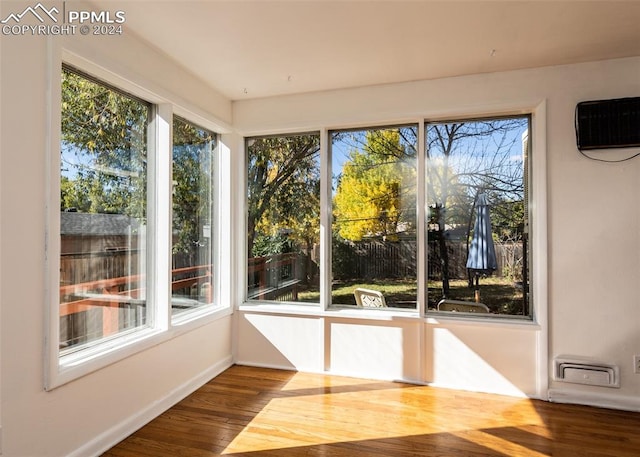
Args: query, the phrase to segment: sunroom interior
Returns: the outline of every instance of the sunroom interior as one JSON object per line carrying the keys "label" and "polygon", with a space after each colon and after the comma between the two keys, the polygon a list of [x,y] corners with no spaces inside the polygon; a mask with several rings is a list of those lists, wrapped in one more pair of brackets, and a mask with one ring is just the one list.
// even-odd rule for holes
{"label": "sunroom interior", "polygon": [[[0,445],[4,456],[96,456],[234,364],[389,380],[640,412],[640,308],[636,291],[640,268],[640,150],[637,145],[580,150],[576,134],[576,107],[584,101],[640,98],[640,4],[633,2],[438,2],[273,2],[101,2],[37,4],[63,11],[106,11],[122,23],[91,25],[89,33],[37,34],[9,26],[1,36],[0,235]],[[102,171],[76,141],[81,136],[63,107],[76,103],[66,90],[74,78],[120,95],[144,112],[144,218],[109,210],[80,210],[62,195],[73,176],[64,150],[82,157],[75,166]],[[177,200],[183,172],[177,155],[199,141],[209,148],[199,196],[208,210],[205,222],[179,226]],[[494,255],[518,249],[517,262],[483,269],[472,279],[467,257],[485,196],[492,208],[507,208],[521,219],[497,229],[505,214],[492,211]],[[365,215],[365,206],[350,208],[359,191],[346,191],[349,178],[373,170],[396,180],[396,201],[381,209],[384,217]],[[112,257],[128,253],[129,270],[105,278],[69,277],[65,262],[83,249]],[[306,170],[309,186],[289,187],[268,201],[265,188],[302,137],[313,151],[293,171]],[[492,163],[470,153],[443,166],[437,157],[443,133],[460,126],[498,134],[475,130],[474,151],[491,152]],[[583,365],[609,374],[608,384],[563,378],[562,368]],[[252,194],[261,155],[277,142],[282,163],[263,170],[264,185]],[[5,24],[34,5],[20,0],[0,3],[0,17]],[[438,200],[443,184],[433,184],[448,172],[462,193]],[[378,292],[382,309],[358,305],[361,289]],[[381,273],[372,248],[387,260],[398,247],[400,262]],[[491,296],[502,280],[509,288],[513,307]],[[98,325],[68,317],[99,307]],[[177,267],[175,253],[183,240],[192,256]],[[117,177],[131,190],[138,175],[123,170]],[[487,187],[509,175],[515,188]],[[486,166],[485,182],[464,180]],[[439,218],[444,209],[458,205],[461,214]],[[184,241],[179,235],[191,229],[202,238]],[[392,158],[382,142],[402,152]],[[75,239],[79,225],[93,226]],[[447,304],[469,306],[446,312]],[[85,284],[100,282],[100,293]],[[356,265],[354,252],[367,260]]]}

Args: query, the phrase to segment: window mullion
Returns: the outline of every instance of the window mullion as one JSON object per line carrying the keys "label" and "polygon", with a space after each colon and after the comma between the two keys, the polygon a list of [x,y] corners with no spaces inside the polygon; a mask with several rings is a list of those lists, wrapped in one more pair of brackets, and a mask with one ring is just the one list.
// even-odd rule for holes
{"label": "window mullion", "polygon": [[214,303],[218,305],[233,303],[234,289],[228,285],[233,284],[232,264],[233,250],[231,246],[234,241],[231,221],[233,220],[233,182],[230,172],[232,155],[230,145],[235,136],[227,134],[220,137],[215,150],[215,177],[213,193],[214,197],[214,214],[213,221],[217,222],[214,232],[216,241],[213,250],[214,268],[217,261],[217,266],[213,278]]}
{"label": "window mullion", "polygon": [[417,196],[416,200],[417,228],[417,277],[419,278],[417,286],[417,302],[419,309],[420,316],[426,316],[428,283],[426,245],[427,247],[426,214],[426,160],[425,121],[421,120],[418,126],[418,146],[417,161],[416,165],[417,169]]}
{"label": "window mullion", "polygon": [[149,183],[148,222],[150,238],[149,263],[151,270],[149,274],[149,317],[149,325],[157,329],[166,330],[169,326],[171,311],[170,301],[171,279],[171,224],[172,180],[171,176],[172,138],[172,106],[168,104],[155,105],[150,128],[150,145],[148,157],[149,173]]}
{"label": "window mullion", "polygon": [[331,186],[331,152],[329,147],[330,143],[329,138],[330,132],[323,128],[320,133],[320,164],[321,168],[320,191],[320,248],[321,252],[320,257],[320,302],[321,306],[325,311],[331,304],[331,284],[332,280],[331,269],[332,262],[331,257],[332,248],[331,244],[332,240],[331,231],[331,211],[332,207]]}

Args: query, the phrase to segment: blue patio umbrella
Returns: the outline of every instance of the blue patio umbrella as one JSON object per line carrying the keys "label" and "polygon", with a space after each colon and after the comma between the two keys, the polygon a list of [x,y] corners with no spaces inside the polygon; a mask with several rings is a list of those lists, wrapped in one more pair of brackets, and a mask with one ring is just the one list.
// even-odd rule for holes
{"label": "blue patio umbrella", "polygon": [[476,284],[475,298],[476,302],[480,302],[479,285],[479,277],[482,275],[488,275],[497,269],[497,263],[494,243],[493,242],[490,215],[486,195],[480,192],[476,200],[476,217],[471,242],[469,247],[466,268],[475,276]]}

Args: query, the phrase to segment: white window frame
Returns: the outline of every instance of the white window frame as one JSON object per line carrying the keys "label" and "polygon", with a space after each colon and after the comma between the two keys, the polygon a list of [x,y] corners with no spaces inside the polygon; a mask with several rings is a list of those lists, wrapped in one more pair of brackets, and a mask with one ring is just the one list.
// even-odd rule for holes
{"label": "white window frame", "polygon": [[[215,136],[215,146],[212,152],[213,156],[212,161],[214,167],[212,184],[213,188],[212,196],[213,204],[211,218],[212,223],[211,234],[211,240],[212,246],[211,255],[213,272],[212,273],[212,286],[215,285],[214,294],[211,303],[200,306],[192,310],[173,315],[169,305],[169,313],[170,325],[179,325],[187,323],[197,318],[211,313],[211,310],[219,306],[220,298],[215,292],[219,292],[221,282],[216,280],[220,269],[218,260],[219,246],[220,240],[218,236],[219,230],[217,230],[221,219],[218,214],[219,203],[222,199],[218,191],[219,187],[220,177],[219,162],[218,158],[220,149],[219,147],[221,135],[193,120],[194,115],[186,112],[186,116],[180,115],[173,111],[171,126],[176,116],[187,122],[199,128],[205,129]],[[173,129],[171,128],[171,147],[169,165],[171,169],[171,175],[169,179],[169,202],[168,229],[169,237],[167,241],[170,251],[173,245],[171,236],[173,216],[172,212],[173,204],[172,186],[173,180]],[[169,262],[166,267],[166,271],[171,271],[171,251],[169,253]],[[171,302],[171,290],[168,290],[168,295],[167,300]],[[169,284],[171,284],[171,278],[169,278]]]}
{"label": "white window frame", "polygon": [[[82,53],[50,44],[47,69],[48,92],[50,96],[47,117],[48,124],[46,203],[46,272],[44,322],[45,361],[44,388],[50,390],[221,318],[232,313],[230,294],[219,287],[230,279],[223,276],[222,256],[226,264],[231,263],[229,251],[222,252],[219,247],[230,244],[230,227],[221,227],[220,211],[230,212],[228,203],[219,204],[222,195],[230,195],[230,181],[221,170],[230,168],[229,149],[222,142],[222,135],[230,132],[230,128],[200,109],[184,101],[179,97],[120,69],[117,75],[106,68],[119,68],[114,62],[107,62],[94,55],[86,59]],[[148,246],[147,323],[142,327],[100,341],[74,352],[60,356],[59,345],[60,334],[59,313],[60,209],[61,68],[65,63],[96,78],[96,80],[120,89],[152,104],[148,133]],[[214,266],[213,279],[213,305],[201,307],[171,319],[171,197],[172,131],[174,113],[184,119],[216,133],[217,140],[214,155],[214,205],[212,237],[214,244],[212,258]]]}
{"label": "white window frame", "polygon": [[[536,293],[534,292],[535,286],[532,270],[533,264],[538,262],[533,260],[537,255],[533,248],[533,233],[537,232],[536,223],[537,216],[534,212],[532,203],[533,195],[534,177],[538,173],[534,171],[533,160],[534,155],[531,145],[534,140],[533,127],[534,112],[528,111],[516,113],[489,115],[450,117],[442,119],[425,119],[421,124],[422,131],[420,156],[423,161],[421,176],[423,188],[419,198],[419,206],[423,211],[421,222],[425,223],[427,215],[425,209],[429,198],[426,192],[427,172],[428,168],[426,145],[426,130],[430,124],[472,122],[490,120],[497,120],[513,118],[527,118],[529,137],[527,156],[527,166],[524,171],[529,173],[525,179],[529,181],[527,192],[529,200],[527,204],[529,211],[528,217],[529,223],[530,245],[526,254],[529,259],[527,269],[529,278],[529,314],[525,315],[505,314],[472,314],[464,313],[460,314],[447,311],[427,310],[428,291],[426,287],[418,288],[424,291],[424,306],[420,306],[422,315],[459,319],[487,320],[530,323],[535,322],[535,309],[534,305]],[[419,258],[425,262],[422,268],[425,285],[428,280],[428,235],[425,227],[423,227],[422,249],[424,250]]]}
{"label": "white window frame", "polygon": [[[261,135],[250,135],[243,138],[243,180],[245,191],[243,194],[243,226],[246,232],[248,229],[248,212],[249,208],[246,190],[248,184],[247,180],[248,172],[248,157],[249,149],[246,142],[251,139],[258,139],[272,137],[291,137],[307,135],[318,135],[320,144],[319,152],[318,150],[321,181],[320,182],[320,220],[319,241],[322,251],[323,241],[323,235],[324,231],[321,223],[324,197],[323,192],[323,178],[326,164],[323,161],[323,147],[326,147],[324,136],[328,133],[319,129],[297,132],[290,132]],[[242,277],[245,278],[241,282],[243,289],[242,293],[243,301],[248,304],[262,304],[267,303],[279,307],[290,305],[295,307],[299,306],[312,309],[319,307],[322,302],[323,284],[323,266],[324,258],[321,252],[320,259],[320,270],[319,279],[320,295],[319,302],[283,301],[269,300],[249,299],[248,294],[248,269],[249,249],[245,236],[243,246],[244,258],[243,262],[244,268]]]}
{"label": "white window frame", "polygon": [[[415,161],[416,173],[416,193],[425,186],[425,161],[424,146],[419,143],[423,138],[420,130],[426,124],[421,120],[408,120],[404,122],[369,124],[352,127],[327,129],[325,133],[326,151],[320,150],[327,156],[326,171],[321,176],[321,186],[323,177],[327,182],[324,196],[326,200],[321,200],[321,207],[324,203],[325,212],[320,213],[326,218],[321,221],[321,226],[327,226],[326,235],[328,256],[325,261],[326,269],[326,282],[322,283],[326,291],[325,296],[324,309],[329,311],[334,310],[353,310],[352,306],[336,304],[332,303],[333,260],[332,256],[333,248],[332,244],[333,216],[332,206],[333,204],[332,179],[334,171],[332,165],[333,161],[331,136],[334,132],[363,131],[408,128],[416,127],[416,157]],[[366,314],[384,313],[405,316],[417,315],[422,302],[421,298],[423,294],[426,300],[425,288],[420,286],[421,278],[426,277],[424,273],[424,263],[420,261],[420,256],[426,242],[426,236],[420,236],[424,229],[424,205],[420,202],[425,199],[421,194],[417,194],[416,201],[416,282],[417,290],[415,307],[406,309],[389,307],[376,309],[356,308],[354,312]]]}
{"label": "white window frame", "polygon": [[[320,131],[321,187],[320,216],[321,220],[320,243],[320,305],[250,301],[246,301],[246,280],[242,281],[245,299],[239,309],[279,314],[298,313],[323,316],[332,315],[348,318],[383,320],[397,318],[420,319],[428,322],[447,321],[465,321],[486,325],[538,327],[546,333],[547,323],[547,239],[546,146],[546,100],[505,105],[499,108],[452,112],[442,116],[432,113],[417,117],[402,118],[351,124],[338,124],[311,126],[304,131]],[[418,287],[418,306],[416,310],[393,309],[379,310],[337,308],[331,305],[331,181],[330,132],[341,130],[376,128],[381,126],[417,124],[418,128],[418,150],[417,165],[419,172],[417,187],[418,194],[417,203],[418,230],[426,235],[417,239],[418,278],[427,278],[426,222],[426,174],[425,129],[426,123],[454,119],[475,119],[509,117],[530,116],[530,138],[533,146],[530,159],[530,193],[529,200],[531,217],[529,250],[533,253],[529,271],[531,286],[530,316],[524,318],[508,315],[501,316],[495,315],[481,317],[451,313],[426,313],[427,287]],[[278,130],[277,135],[296,134],[296,129],[286,130]],[[246,188],[246,162],[243,168],[242,188]],[[243,257],[242,275],[246,277],[246,251]],[[546,343],[540,339],[539,346],[541,355],[545,352]],[[246,137],[270,134],[262,131],[254,134],[247,132]],[[246,218],[241,221],[244,227]]]}

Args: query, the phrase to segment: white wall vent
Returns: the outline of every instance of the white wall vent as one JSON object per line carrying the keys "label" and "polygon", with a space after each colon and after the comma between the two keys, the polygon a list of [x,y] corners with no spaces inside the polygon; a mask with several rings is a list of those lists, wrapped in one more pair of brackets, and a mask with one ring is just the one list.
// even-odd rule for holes
{"label": "white wall vent", "polygon": [[602,363],[576,357],[566,358],[555,358],[555,380],[565,382],[598,386],[620,388],[619,373],[619,368],[615,365]]}

